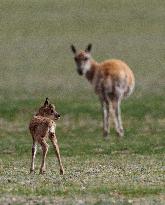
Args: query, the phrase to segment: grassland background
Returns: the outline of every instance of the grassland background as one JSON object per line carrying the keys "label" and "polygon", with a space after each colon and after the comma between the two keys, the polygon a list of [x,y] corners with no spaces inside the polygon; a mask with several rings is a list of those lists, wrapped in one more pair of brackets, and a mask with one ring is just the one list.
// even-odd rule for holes
{"label": "grassland background", "polygon": [[[161,0],[87,0],[65,0],[61,1],[45,0],[0,0],[0,133],[0,204],[12,203],[17,204],[29,203],[34,204],[38,203],[79,204],[137,204],[141,203],[152,204],[164,204],[165,176],[164,164],[165,156],[165,94],[165,27],[164,23],[165,17],[165,1]],[[100,106],[98,100],[87,81],[77,75],[69,46],[73,44],[82,49],[89,43],[93,43],[93,57],[99,61],[109,58],[120,58],[127,62],[135,73],[136,81],[136,88],[134,93],[122,106],[122,112],[126,136],[121,142],[117,140],[113,128],[109,142],[104,142],[102,138]],[[34,175],[29,175],[29,169],[31,146],[31,138],[27,129],[30,118],[47,95],[55,103],[58,111],[62,114],[62,118],[57,124],[57,133],[66,173],[64,177],[59,176],[58,166],[52,149],[50,148],[47,159],[48,171],[46,175],[40,176],[38,172]],[[38,171],[40,163],[40,154],[37,154],[36,167]]]}

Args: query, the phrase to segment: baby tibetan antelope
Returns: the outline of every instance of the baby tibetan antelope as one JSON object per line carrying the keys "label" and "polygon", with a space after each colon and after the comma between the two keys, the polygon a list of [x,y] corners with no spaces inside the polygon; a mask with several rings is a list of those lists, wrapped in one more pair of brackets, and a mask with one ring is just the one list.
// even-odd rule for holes
{"label": "baby tibetan antelope", "polygon": [[103,133],[104,137],[108,137],[110,126],[110,105],[113,112],[116,131],[119,136],[123,136],[124,134],[121,117],[120,110],[120,106],[122,99],[130,95],[134,89],[135,81],[133,73],[126,63],[120,60],[115,59],[109,60],[104,61],[100,63],[97,62],[92,58],[90,53],[92,45],[90,43],[84,51],[77,51],[75,47],[72,44],[71,49],[74,54],[74,57],[77,68],[78,73],[85,76],[89,82],[93,85],[95,92],[99,97],[100,101],[102,105],[103,113]]}
{"label": "baby tibetan antelope", "polygon": [[32,149],[32,160],[31,165],[30,172],[33,172],[34,170],[34,162],[37,149],[37,144],[38,142],[41,146],[42,150],[42,161],[40,171],[41,174],[44,174],[46,170],[45,167],[45,163],[46,157],[48,150],[48,146],[47,142],[46,142],[48,138],[50,139],[52,143],[55,150],[56,156],[57,156],[60,168],[60,174],[64,175],[64,169],[61,160],[59,149],[56,136],[55,133],[56,123],[55,125],[55,120],[58,120],[60,117],[60,115],[56,112],[55,107],[53,104],[49,104],[48,99],[47,97],[44,104],[42,107],[41,107],[36,115],[34,115],[31,121],[29,126],[30,132],[32,136],[33,140]]}

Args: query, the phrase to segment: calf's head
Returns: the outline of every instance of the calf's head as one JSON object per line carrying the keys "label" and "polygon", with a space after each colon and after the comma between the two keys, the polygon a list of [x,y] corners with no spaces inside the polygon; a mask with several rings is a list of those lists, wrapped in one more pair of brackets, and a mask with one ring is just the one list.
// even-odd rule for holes
{"label": "calf's head", "polygon": [[41,116],[49,118],[53,120],[58,120],[60,118],[60,114],[55,110],[55,106],[52,104],[50,104],[48,99],[47,97],[44,103],[44,105],[39,108],[38,115],[42,115]]}

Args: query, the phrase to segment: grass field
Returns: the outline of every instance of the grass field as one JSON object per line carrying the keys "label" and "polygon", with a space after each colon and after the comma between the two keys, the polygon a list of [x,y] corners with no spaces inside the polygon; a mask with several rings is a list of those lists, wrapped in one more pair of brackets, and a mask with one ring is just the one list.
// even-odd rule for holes
{"label": "grass field", "polygon": [[[0,130],[0,204],[93,204],[97,205],[120,204],[165,204],[165,89],[165,28],[164,24],[165,14],[165,1],[161,0],[90,0],[65,0],[61,1],[45,0],[0,0]],[[99,61],[109,58],[120,58],[127,62],[135,73],[136,81],[136,88],[134,94],[122,104],[122,115],[125,131],[125,136],[121,141],[117,140],[113,126],[109,141],[103,141],[102,136],[102,129],[101,114],[99,102],[88,82],[77,74],[70,49],[70,44],[74,44],[79,48],[84,48],[89,42],[93,43],[93,57]],[[47,158],[47,173],[43,176],[38,174],[42,151],[38,149],[36,164],[36,174],[29,175],[29,169],[31,157],[31,137],[28,130],[28,124],[33,114],[47,96],[56,104],[57,110],[62,116],[57,125],[57,135],[66,172],[64,176],[59,176],[59,168],[51,146]]]}

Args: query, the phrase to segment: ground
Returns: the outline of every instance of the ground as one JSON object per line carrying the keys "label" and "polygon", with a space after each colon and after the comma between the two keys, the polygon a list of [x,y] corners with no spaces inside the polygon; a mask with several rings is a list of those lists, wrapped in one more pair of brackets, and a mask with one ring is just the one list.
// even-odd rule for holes
{"label": "ground", "polygon": [[[165,29],[164,25],[165,1],[144,0],[90,1],[79,1],[73,0],[63,1],[41,0],[36,1],[0,0],[1,29],[0,42],[0,142],[0,204],[117,204],[165,204],[165,198],[165,106],[164,83],[165,69],[164,51],[165,45]],[[111,122],[111,133],[107,141],[103,140],[102,133],[101,111],[99,102],[87,80],[77,74],[69,44],[74,44],[79,48],[84,49],[88,43],[94,44],[92,53],[95,59],[99,61],[111,58],[119,58],[127,62],[135,73],[136,87],[133,95],[122,103],[122,117],[125,130],[125,137],[119,141],[116,135],[113,124]],[[66,175],[60,177],[58,164],[51,145],[47,158],[47,173],[43,176],[38,174],[41,158],[41,151],[39,147],[36,162],[36,170],[35,174],[29,174],[31,155],[31,146],[32,140],[28,128],[28,124],[32,116],[40,105],[44,102],[45,97],[49,97],[52,102],[56,104],[57,111],[61,114],[61,118],[57,123],[57,135]]]}

